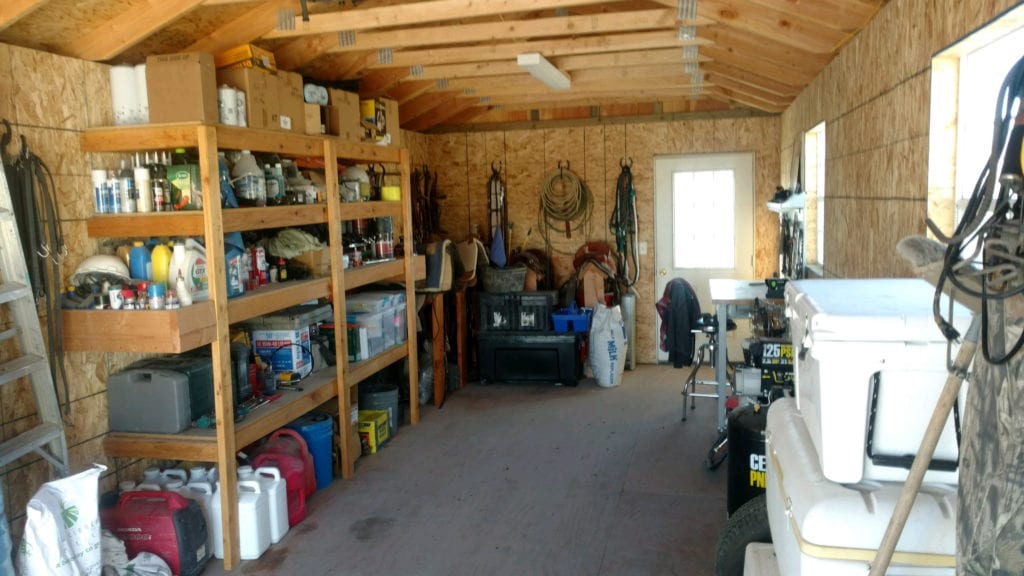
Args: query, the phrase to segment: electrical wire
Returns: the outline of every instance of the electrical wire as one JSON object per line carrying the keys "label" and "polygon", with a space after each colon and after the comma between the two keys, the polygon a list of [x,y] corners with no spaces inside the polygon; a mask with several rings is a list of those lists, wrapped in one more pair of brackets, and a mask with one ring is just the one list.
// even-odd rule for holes
{"label": "electrical wire", "polygon": [[[989,327],[990,306],[1024,293],[1024,219],[1022,215],[1022,189],[1024,185],[1020,165],[1020,138],[1024,129],[1013,130],[1024,96],[1024,57],[1010,69],[1000,88],[995,112],[991,153],[979,176],[962,218],[951,236],[944,235],[933,221],[927,220],[928,229],[947,246],[933,301],[933,312],[937,323],[948,340],[960,338],[951,321],[943,318],[940,308],[940,299],[947,282],[957,290],[981,301],[981,345],[984,358],[993,365],[1003,364],[1019,353],[1024,345],[1024,333],[1007,352],[992,349]],[[981,266],[977,266],[977,257],[981,257]],[[973,245],[974,249],[967,253],[967,248]]]}

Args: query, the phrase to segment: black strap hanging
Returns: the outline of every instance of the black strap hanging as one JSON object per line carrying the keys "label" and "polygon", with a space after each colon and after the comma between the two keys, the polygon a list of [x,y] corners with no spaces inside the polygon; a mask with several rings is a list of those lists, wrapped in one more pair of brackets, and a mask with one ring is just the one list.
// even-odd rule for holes
{"label": "black strap hanging", "polygon": [[[608,225],[615,236],[618,255],[618,275],[627,288],[635,285],[639,277],[639,256],[636,235],[638,226],[636,208],[636,191],[633,185],[633,180],[631,169],[633,163],[632,158],[620,159],[621,171],[616,183],[615,206]],[[632,259],[632,267],[629,266]]]}

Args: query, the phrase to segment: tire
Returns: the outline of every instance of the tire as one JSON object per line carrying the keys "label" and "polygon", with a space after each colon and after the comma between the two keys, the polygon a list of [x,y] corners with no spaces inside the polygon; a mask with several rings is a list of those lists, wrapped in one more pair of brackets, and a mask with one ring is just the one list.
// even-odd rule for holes
{"label": "tire", "polygon": [[716,576],[742,576],[744,571],[745,551],[748,544],[753,543],[772,543],[766,506],[766,495],[759,495],[740,506],[729,518],[719,538],[716,551],[715,572]]}

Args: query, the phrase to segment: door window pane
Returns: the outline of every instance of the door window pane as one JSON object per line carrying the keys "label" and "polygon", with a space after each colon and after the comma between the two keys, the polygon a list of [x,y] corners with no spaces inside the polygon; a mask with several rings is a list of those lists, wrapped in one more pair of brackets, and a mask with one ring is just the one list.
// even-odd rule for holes
{"label": "door window pane", "polygon": [[674,267],[679,268],[703,268],[730,269],[735,267],[735,176],[732,170],[688,171],[672,173]]}

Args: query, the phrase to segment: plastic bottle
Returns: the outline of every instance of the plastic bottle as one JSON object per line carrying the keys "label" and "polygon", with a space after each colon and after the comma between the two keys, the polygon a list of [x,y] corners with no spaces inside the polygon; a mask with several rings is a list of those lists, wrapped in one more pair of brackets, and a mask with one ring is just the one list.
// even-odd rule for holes
{"label": "plastic bottle", "polygon": [[232,170],[233,182],[236,186],[239,203],[251,206],[265,206],[267,198],[266,191],[266,180],[264,172],[260,169],[255,159],[249,150],[243,150]]}
{"label": "plastic bottle", "polygon": [[193,300],[190,288],[186,282],[183,273],[179,269],[176,282],[176,293],[181,307],[183,307],[191,305]]}
{"label": "plastic bottle", "polygon": [[122,197],[122,211],[126,213],[133,213],[137,211],[137,201],[134,177],[132,170],[128,166],[126,160],[121,159],[120,170],[118,175],[118,179],[120,183],[120,190]]}
{"label": "plastic bottle", "polygon": [[167,277],[169,283],[168,288],[174,286],[179,275],[184,279],[187,272],[188,274],[186,248],[184,242],[176,241],[173,245],[172,253],[169,264]]}
{"label": "plastic bottle", "polygon": [[244,294],[246,286],[247,273],[246,266],[248,260],[245,256],[244,241],[240,233],[234,232],[225,235],[225,263],[227,282],[227,296],[231,298]]}
{"label": "plastic bottle", "polygon": [[271,543],[276,543],[280,541],[289,529],[288,518],[286,487],[279,470],[274,467],[262,467],[255,470],[250,466],[239,466],[238,470],[239,480],[255,480],[259,482],[262,490],[267,496],[267,500],[269,516],[269,530]]}
{"label": "plastic bottle", "polygon": [[218,152],[218,167],[222,205],[224,208],[235,208],[239,207],[231,181],[231,176],[226,157],[224,152]]}
{"label": "plastic bottle", "polygon": [[158,243],[153,247],[151,254],[152,276],[152,282],[161,283],[167,288],[167,282],[171,259],[171,250],[166,244]]}
{"label": "plastic bottle", "polygon": [[166,164],[161,158],[161,152],[154,151],[149,168],[152,185],[155,212],[169,211],[167,173]]}
{"label": "plastic bottle", "polygon": [[189,483],[198,482],[208,482],[208,473],[206,467],[202,466],[191,466],[189,473]]}
{"label": "plastic bottle", "polygon": [[164,482],[164,478],[159,467],[149,467],[144,470],[144,475],[140,485],[145,484],[157,485],[162,487]]}
{"label": "plastic bottle", "polygon": [[149,250],[144,245],[143,241],[135,241],[129,255],[129,266],[130,274],[133,279],[153,280],[151,257]]}
{"label": "plastic bottle", "polygon": [[140,160],[138,153],[136,153],[135,165],[133,172],[138,199],[137,204],[138,212],[143,213],[154,212],[154,199],[152,181],[150,170],[148,167],[148,152],[145,165]]}
{"label": "plastic bottle", "polygon": [[270,164],[264,164],[264,173],[266,185],[266,197],[268,204],[276,204],[282,192],[278,181],[274,175],[273,166]]}
{"label": "plastic bottle", "polygon": [[123,203],[124,198],[121,192],[121,182],[114,170],[109,170],[107,176],[107,186],[110,196],[110,212],[115,214],[124,212]]}
{"label": "plastic bottle", "polygon": [[278,281],[283,282],[288,280],[287,266],[285,261],[283,257],[279,257],[277,265],[278,267]]}

